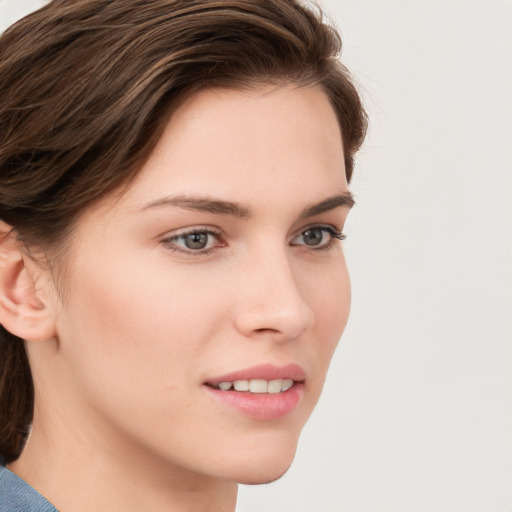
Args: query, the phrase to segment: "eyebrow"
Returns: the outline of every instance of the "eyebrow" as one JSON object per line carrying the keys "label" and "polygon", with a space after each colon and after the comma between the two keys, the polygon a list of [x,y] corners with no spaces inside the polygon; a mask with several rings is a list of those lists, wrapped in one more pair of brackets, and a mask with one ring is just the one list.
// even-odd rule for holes
{"label": "eyebrow", "polygon": [[355,205],[355,200],[353,195],[348,191],[346,191],[328,198],[316,204],[306,207],[302,212],[299,217],[300,220],[324,213],[340,207],[351,208]]}
{"label": "eyebrow", "polygon": [[[178,196],[168,196],[151,202],[142,207],[141,211],[162,207],[177,207],[189,210],[198,211],[218,215],[227,215],[242,219],[249,219],[253,214],[251,210],[248,206],[235,202],[221,200],[209,197],[177,195]],[[299,220],[311,217],[334,209],[340,207],[352,208],[355,204],[354,196],[348,191],[344,191],[336,195],[327,198],[318,203],[306,207],[299,215]]]}
{"label": "eyebrow", "polygon": [[228,215],[240,218],[249,218],[252,214],[249,208],[238,203],[210,198],[211,197],[177,195],[162,198],[147,204],[141,209],[144,210],[166,206],[178,207],[185,209],[199,211],[219,215]]}

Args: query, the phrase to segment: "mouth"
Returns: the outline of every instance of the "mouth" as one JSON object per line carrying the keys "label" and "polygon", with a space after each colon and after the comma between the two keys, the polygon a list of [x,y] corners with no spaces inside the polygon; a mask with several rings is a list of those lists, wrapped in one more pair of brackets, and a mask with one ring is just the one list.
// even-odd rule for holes
{"label": "mouth", "polygon": [[231,390],[239,392],[244,392],[260,394],[276,394],[286,392],[294,385],[295,381],[292,379],[276,379],[272,380],[258,379],[253,379],[247,380],[224,381],[212,387],[221,391],[229,391]]}
{"label": "mouth", "polygon": [[246,416],[261,420],[275,420],[287,415],[297,408],[302,398],[305,380],[305,372],[300,366],[292,364],[285,366],[262,365],[208,380],[204,383],[204,387],[215,400]]}

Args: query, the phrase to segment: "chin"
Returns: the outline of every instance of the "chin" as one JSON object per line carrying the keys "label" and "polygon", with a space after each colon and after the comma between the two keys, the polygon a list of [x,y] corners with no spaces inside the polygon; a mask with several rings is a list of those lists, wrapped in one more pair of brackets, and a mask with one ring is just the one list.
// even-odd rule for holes
{"label": "chin", "polygon": [[249,485],[259,485],[266,484],[274,482],[282,477],[288,470],[291,464],[291,460],[285,468],[274,468],[268,471],[260,471],[256,474],[246,475],[242,478],[237,480],[238,484]]}
{"label": "chin", "polygon": [[255,450],[248,450],[242,460],[237,462],[235,470],[232,473],[233,480],[241,484],[248,485],[254,485],[270,483],[275,481],[282,477],[289,469],[295,456],[297,444],[287,441],[278,446],[270,444],[263,444]]}

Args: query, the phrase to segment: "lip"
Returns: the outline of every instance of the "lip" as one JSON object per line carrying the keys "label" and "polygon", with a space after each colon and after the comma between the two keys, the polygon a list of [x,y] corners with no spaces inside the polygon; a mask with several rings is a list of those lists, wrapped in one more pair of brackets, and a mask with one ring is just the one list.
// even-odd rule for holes
{"label": "lip", "polygon": [[282,366],[277,366],[269,364],[264,364],[241,370],[232,372],[224,375],[208,379],[205,383],[215,386],[222,382],[232,382],[238,380],[262,379],[266,380],[285,379],[291,379],[297,382],[303,382],[306,377],[305,371],[298,364],[290,364]]}
{"label": "lip", "polygon": [[[261,365],[238,371],[233,372],[207,380],[203,385],[204,390],[216,401],[242,415],[250,418],[265,421],[277,420],[289,414],[297,408],[303,395],[305,372],[301,367],[295,364],[285,365],[286,366]],[[223,391],[214,387],[222,382],[232,382],[238,380],[250,380],[253,379],[273,380],[278,379],[294,379],[293,387],[284,392],[274,394],[242,392],[232,390],[228,391]]]}

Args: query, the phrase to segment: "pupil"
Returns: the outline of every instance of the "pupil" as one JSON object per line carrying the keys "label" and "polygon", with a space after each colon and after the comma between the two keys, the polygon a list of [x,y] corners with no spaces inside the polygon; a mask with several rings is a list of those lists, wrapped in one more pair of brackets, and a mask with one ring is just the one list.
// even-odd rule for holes
{"label": "pupil", "polygon": [[318,228],[314,228],[316,229],[311,229],[304,232],[304,240],[306,244],[311,246],[318,245],[322,240],[322,230]]}
{"label": "pupil", "polygon": [[192,234],[187,235],[185,242],[188,249],[203,249],[207,244],[208,237],[206,233],[192,233]]}

